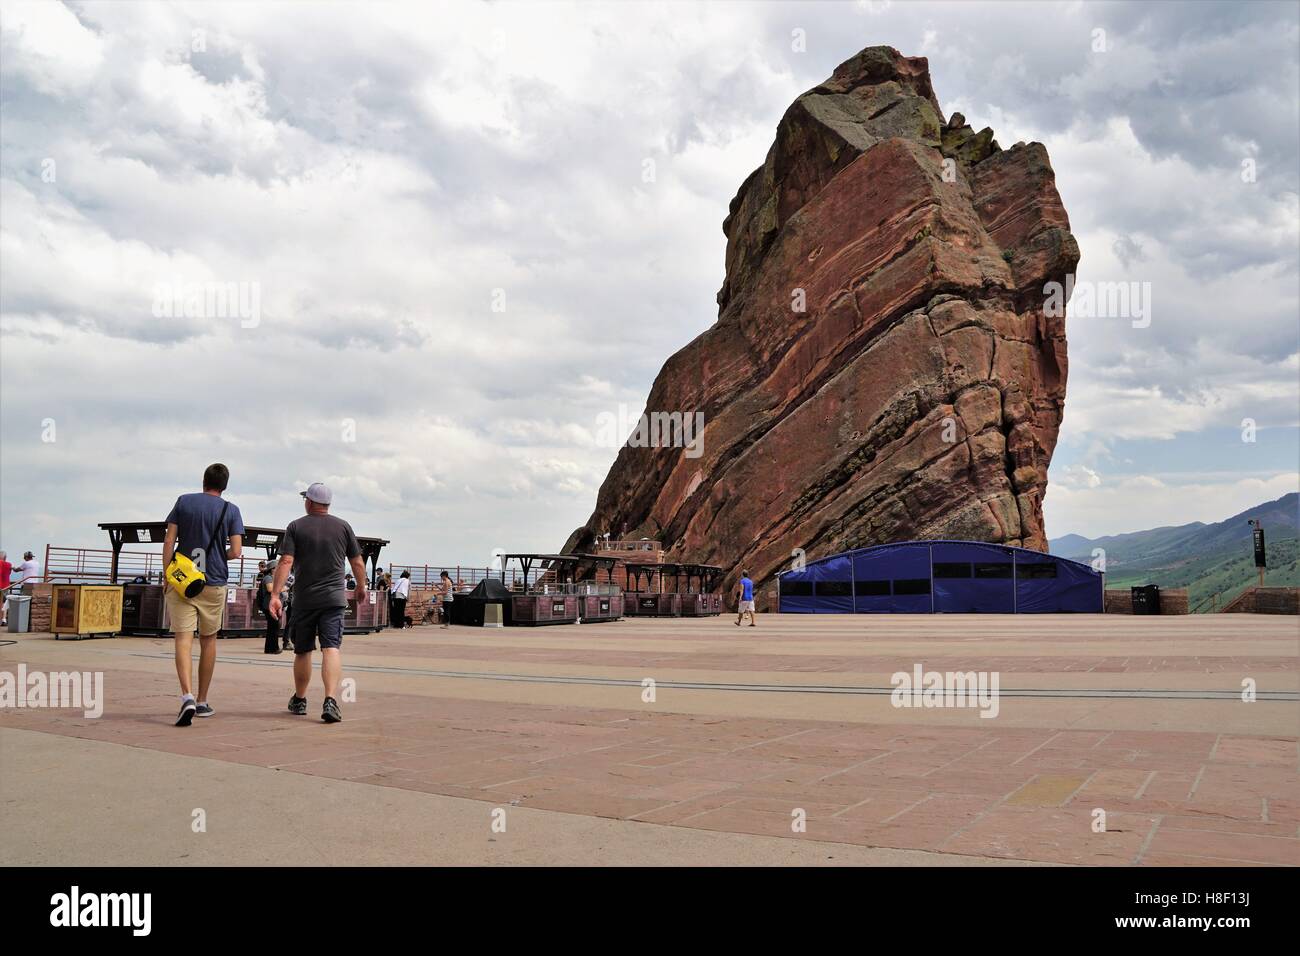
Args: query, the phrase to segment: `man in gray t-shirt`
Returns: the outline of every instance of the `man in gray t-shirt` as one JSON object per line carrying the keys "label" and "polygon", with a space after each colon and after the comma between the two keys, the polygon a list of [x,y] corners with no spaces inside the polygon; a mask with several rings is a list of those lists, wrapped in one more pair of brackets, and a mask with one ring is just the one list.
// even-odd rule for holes
{"label": "man in gray t-shirt", "polygon": [[307,709],[306,693],[312,670],[311,655],[319,638],[322,661],[321,673],[326,695],[321,720],[331,723],[342,720],[336,696],[341,670],[341,648],[344,612],[347,606],[345,579],[349,564],[356,582],[355,596],[359,604],[366,596],[365,569],[358,540],[348,523],[328,513],[333,494],[324,484],[314,483],[303,494],[306,515],[290,523],[281,542],[270,604],[270,613],[278,615],[281,609],[281,595],[292,568],[295,581],[293,596],[294,612],[287,629],[295,650],[294,671],[295,691],[289,702],[290,713],[305,714]]}

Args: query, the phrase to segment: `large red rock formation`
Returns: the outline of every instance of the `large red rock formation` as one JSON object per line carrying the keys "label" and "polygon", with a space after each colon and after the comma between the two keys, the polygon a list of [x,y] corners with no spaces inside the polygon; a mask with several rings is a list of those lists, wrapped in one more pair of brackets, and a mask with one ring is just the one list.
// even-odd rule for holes
{"label": "large red rock formation", "polygon": [[702,454],[677,448],[623,447],[600,491],[595,511],[566,547],[584,549],[603,531],[658,538],[668,550],[667,559],[719,564],[730,570],[729,585],[744,565],[762,582],[789,565],[794,548],[811,558],[855,547],[920,537],[973,539],[1046,549],[1041,506],[1066,394],[1065,319],[1044,315],[1044,284],[1074,271],[1079,255],[1044,147],[1037,142],[1001,150],[988,128],[976,134],[957,113],[945,124],[923,57],[909,58],[888,47],[871,47],[839,66],[829,80],[799,97],[783,116],[764,164],[743,182],[723,226],[728,242],[718,322],[667,361],[650,392],[646,412],[704,412]]}

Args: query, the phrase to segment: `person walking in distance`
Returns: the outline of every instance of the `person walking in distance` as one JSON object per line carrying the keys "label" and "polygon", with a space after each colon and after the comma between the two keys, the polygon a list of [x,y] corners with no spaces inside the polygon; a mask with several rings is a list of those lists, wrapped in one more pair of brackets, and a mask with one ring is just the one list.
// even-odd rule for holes
{"label": "person walking in distance", "polygon": [[344,614],[348,603],[345,586],[349,565],[355,581],[355,598],[360,605],[366,598],[366,575],[359,542],[348,522],[328,513],[333,495],[323,483],[313,483],[303,494],[305,515],[290,523],[285,532],[271,590],[270,611],[279,615],[282,603],[280,595],[292,569],[294,576],[294,609],[288,632],[294,648],[294,692],[287,709],[296,716],[308,713],[306,696],[312,671],[312,655],[319,639],[324,700],[321,721],[334,724],[342,719],[337,697],[341,671],[341,650]]}
{"label": "person walking in distance", "polygon": [[[168,568],[176,551],[189,556],[203,573],[205,585],[194,598],[187,597],[171,586],[166,586],[164,600],[174,636],[175,665],[180,685],[182,704],[175,726],[189,726],[195,716],[209,717],[216,713],[207,700],[215,666],[217,637],[223,618],[228,570],[227,561],[241,557],[244,528],[239,508],[222,497],[229,483],[229,470],[224,464],[214,463],[203,472],[203,492],[180,495],[168,516],[162,559],[163,568]],[[192,641],[197,630],[200,643],[198,699],[191,693]]]}
{"label": "person walking in distance", "polygon": [[455,589],[447,571],[443,570],[440,574],[440,582],[442,617],[441,627],[445,628],[449,627],[453,602],[455,597]]}
{"label": "person walking in distance", "polygon": [[748,570],[742,570],[740,580],[737,585],[736,593],[738,600],[738,616],[735,624],[740,627],[745,614],[750,616],[750,627],[756,626],[756,617],[754,609],[753,582],[750,578]]}

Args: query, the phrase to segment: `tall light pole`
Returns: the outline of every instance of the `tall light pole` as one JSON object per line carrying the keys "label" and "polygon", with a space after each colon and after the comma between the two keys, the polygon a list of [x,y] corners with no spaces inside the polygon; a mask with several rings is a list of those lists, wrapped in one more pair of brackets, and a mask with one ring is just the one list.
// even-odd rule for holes
{"label": "tall light pole", "polygon": [[1255,562],[1259,577],[1259,586],[1263,587],[1265,583],[1266,562],[1265,539],[1262,523],[1259,519],[1251,519],[1247,522],[1253,529],[1253,546]]}

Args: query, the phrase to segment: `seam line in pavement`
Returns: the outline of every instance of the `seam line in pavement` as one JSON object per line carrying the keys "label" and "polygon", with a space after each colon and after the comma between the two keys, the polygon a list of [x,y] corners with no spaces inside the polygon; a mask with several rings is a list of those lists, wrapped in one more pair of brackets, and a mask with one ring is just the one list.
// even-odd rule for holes
{"label": "seam line in pavement", "polygon": [[[1102,689],[1018,688],[998,691],[1000,697],[1041,698],[1216,700],[1241,701],[1241,692],[1234,690]],[[642,680],[625,678],[470,672],[349,664],[347,670],[398,675],[515,682],[640,687]],[[812,685],[760,684],[655,680],[655,686],[672,689],[776,693],[842,694],[871,696],[892,695],[896,688],[855,685]],[[1284,691],[1256,691],[1256,702],[1300,702],[1300,692]],[[217,657],[218,663],[287,668],[293,665],[289,662]],[[172,660],[173,654],[132,653],[136,657]]]}

